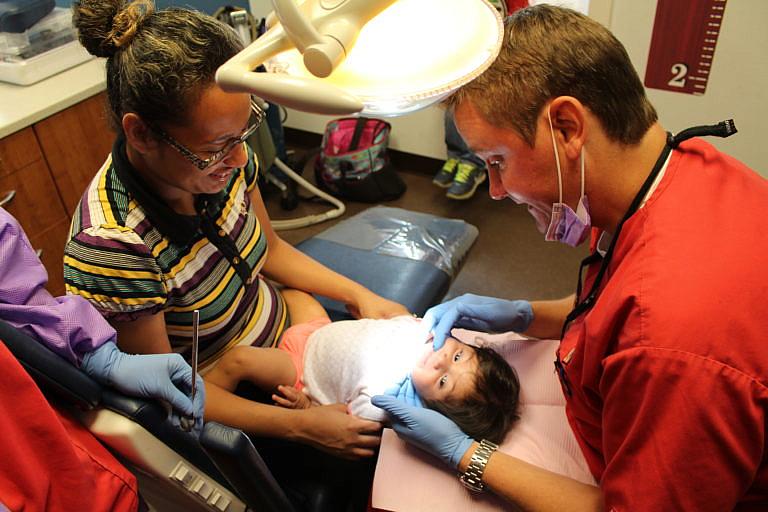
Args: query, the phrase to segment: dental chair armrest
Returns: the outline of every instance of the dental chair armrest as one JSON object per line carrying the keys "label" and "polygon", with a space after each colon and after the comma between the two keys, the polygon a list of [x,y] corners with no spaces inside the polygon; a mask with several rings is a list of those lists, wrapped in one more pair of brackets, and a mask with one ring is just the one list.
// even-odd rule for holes
{"label": "dental chair armrest", "polygon": [[68,402],[82,409],[90,410],[97,406],[101,400],[102,386],[70,363],[54,353],[35,339],[7,323],[0,320],[0,338],[24,367],[40,388],[52,393],[64,399]]}
{"label": "dental chair armrest", "polygon": [[248,503],[259,504],[259,509],[264,511],[287,512],[295,510],[288,498],[267,467],[262,458],[247,436],[242,431],[214,422],[207,422],[200,437],[200,442],[206,452],[218,468],[226,477],[231,487]]}
{"label": "dental chair armrest", "polygon": [[[102,392],[101,406],[109,409],[129,419],[142,427],[171,449],[226,487],[231,487],[225,478],[214,465],[204,452],[198,440],[193,434],[185,432],[172,424],[169,412],[171,407],[156,400],[132,397],[120,393],[114,390],[105,388]],[[230,490],[237,492],[234,488]]]}
{"label": "dental chair armrest", "polygon": [[[193,464],[200,470],[236,494],[241,489],[233,489],[227,478],[222,475],[203,449],[195,436],[172,425],[169,405],[156,400],[132,397],[98,383],[72,364],[59,356],[35,339],[0,319],[0,339],[35,381],[49,400],[55,395],[67,404],[89,411],[86,415],[98,414],[103,409],[108,409],[140,426],[177,454]],[[112,447],[119,455],[125,455],[118,446],[112,446],[108,440],[102,439],[105,444]],[[256,472],[253,468],[244,465],[245,471]],[[256,507],[259,502],[250,502],[250,506]],[[262,462],[260,470],[265,467]]]}

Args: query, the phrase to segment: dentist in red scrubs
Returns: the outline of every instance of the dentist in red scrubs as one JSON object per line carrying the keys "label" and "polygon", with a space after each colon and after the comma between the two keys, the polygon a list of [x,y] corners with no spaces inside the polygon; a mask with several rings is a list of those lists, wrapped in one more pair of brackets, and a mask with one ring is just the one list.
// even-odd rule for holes
{"label": "dentist in red scrubs", "polygon": [[373,403],[388,410],[398,435],[432,453],[459,472],[462,483],[474,490],[489,489],[525,510],[684,510],[689,511],[768,510],[768,337],[768,226],[764,214],[768,200],[768,181],[701,138],[735,133],[732,121],[670,133],[662,127],[623,46],[603,26],[574,11],[541,5],[520,10],[508,19],[503,50],[490,69],[451,98],[458,129],[470,147],[488,162],[491,195],[526,205],[546,239],[573,245],[589,242],[592,253],[582,264],[575,295],[558,301],[512,301],[466,294],[433,308],[426,314],[439,348],[453,325],[495,332],[514,330],[534,337],[562,339],[552,368],[560,377],[569,423],[599,486],[587,486],[498,452],[491,442],[471,439],[443,416],[391,396],[376,397]]}

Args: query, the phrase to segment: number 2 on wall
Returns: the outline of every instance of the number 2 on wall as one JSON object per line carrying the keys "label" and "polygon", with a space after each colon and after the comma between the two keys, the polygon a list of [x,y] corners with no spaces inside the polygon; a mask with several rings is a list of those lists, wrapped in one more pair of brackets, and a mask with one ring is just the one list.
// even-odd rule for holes
{"label": "number 2 on wall", "polygon": [[685,87],[686,77],[688,70],[687,64],[680,63],[676,63],[672,65],[670,72],[673,74],[673,77],[669,80],[668,85],[674,87],[678,87],[682,88]]}

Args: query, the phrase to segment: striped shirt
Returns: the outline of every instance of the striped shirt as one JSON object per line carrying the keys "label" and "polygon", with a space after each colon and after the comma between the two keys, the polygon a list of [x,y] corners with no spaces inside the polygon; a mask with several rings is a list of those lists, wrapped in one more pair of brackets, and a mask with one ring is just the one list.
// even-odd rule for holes
{"label": "striped shirt", "polygon": [[173,350],[188,357],[192,339],[192,311],[200,309],[199,354],[201,369],[209,366],[231,347],[240,344],[274,347],[289,322],[284,301],[279,291],[259,274],[268,254],[266,238],[252,209],[250,193],[256,185],[257,162],[253,152],[248,147],[248,165],[233,172],[226,187],[216,195],[197,195],[194,206],[199,215],[189,216],[175,213],[143,182],[126,157],[124,138],[118,138],[109,157],[87,188],[74,215],[64,257],[64,274],[67,293],[84,296],[108,319],[127,321],[162,311]]}

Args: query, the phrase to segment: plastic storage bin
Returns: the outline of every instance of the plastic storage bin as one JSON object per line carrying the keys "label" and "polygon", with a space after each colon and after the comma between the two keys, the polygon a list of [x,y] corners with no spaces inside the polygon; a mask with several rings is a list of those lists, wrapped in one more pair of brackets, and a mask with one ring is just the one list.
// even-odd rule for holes
{"label": "plastic storage bin", "polygon": [[0,53],[5,61],[19,58],[26,59],[75,40],[75,31],[72,24],[72,11],[67,8],[56,7],[47,15],[28,29],[20,33],[8,32],[0,32]]}
{"label": "plastic storage bin", "polygon": [[0,0],[0,32],[6,32],[19,33],[26,30],[46,16],[54,9],[56,4],[54,0]]}
{"label": "plastic storage bin", "polygon": [[28,85],[49,77],[92,58],[76,39],[76,34],[72,24],[72,16],[71,9],[56,7],[53,11],[25,31],[20,33],[0,32],[0,81],[23,85]]}

